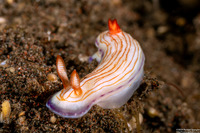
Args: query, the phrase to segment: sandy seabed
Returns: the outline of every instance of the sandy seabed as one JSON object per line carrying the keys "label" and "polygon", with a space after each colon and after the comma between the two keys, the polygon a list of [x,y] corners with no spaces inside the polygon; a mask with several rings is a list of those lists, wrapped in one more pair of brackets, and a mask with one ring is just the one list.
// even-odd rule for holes
{"label": "sandy seabed", "polygon": [[[4,118],[0,125],[0,132],[102,132],[174,132],[178,129],[195,129],[200,128],[200,116],[199,112],[200,108],[200,41],[200,2],[197,0],[190,1],[178,0],[169,0],[167,3],[163,0],[110,0],[100,1],[96,0],[92,1],[82,0],[78,1],[70,0],[50,0],[46,1],[42,0],[33,1],[23,0],[4,0],[0,2],[0,104],[8,99],[11,107],[11,112],[8,118]],[[88,63],[88,57],[95,53],[97,49],[94,44],[96,37],[102,32],[108,29],[107,22],[109,18],[116,18],[121,28],[140,42],[146,57],[145,66],[145,75],[142,84],[127,103],[119,109],[109,110],[103,109],[97,106],[93,106],[89,112],[81,118],[77,119],[65,119],[58,116],[49,111],[45,105],[49,97],[56,92],[63,88],[60,79],[48,78],[49,74],[57,75],[55,63],[57,54],[62,56],[66,64],[68,76],[75,68],[81,77],[83,77],[94,69],[99,64],[95,61]]]}

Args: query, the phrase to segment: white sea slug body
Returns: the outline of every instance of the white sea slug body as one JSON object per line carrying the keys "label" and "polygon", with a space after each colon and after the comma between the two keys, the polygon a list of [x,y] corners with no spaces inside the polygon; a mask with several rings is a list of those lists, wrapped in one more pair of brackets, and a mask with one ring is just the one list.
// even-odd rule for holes
{"label": "white sea slug body", "polygon": [[51,111],[63,117],[68,118],[77,118],[82,116],[88,112],[92,106],[96,104],[100,106],[105,109],[117,108],[121,106],[127,102],[139,86],[142,80],[144,71],[143,70],[144,65],[145,57],[141,48],[138,42],[134,39],[127,33],[123,32],[119,27],[116,20],[109,20],[109,30],[102,33],[98,36],[95,43],[98,48],[98,52],[93,55],[91,59],[95,59],[100,63],[94,71],[87,75],[80,81],[79,77],[76,71],[74,70],[69,81],[67,76],[65,67],[63,59],[59,55],[57,58],[57,72],[63,83],[64,88],[60,91],[53,95],[49,100],[46,105]]}

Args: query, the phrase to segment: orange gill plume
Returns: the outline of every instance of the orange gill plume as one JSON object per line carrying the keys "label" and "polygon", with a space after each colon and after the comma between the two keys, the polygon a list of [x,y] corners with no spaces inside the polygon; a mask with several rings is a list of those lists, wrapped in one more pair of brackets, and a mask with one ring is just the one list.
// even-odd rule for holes
{"label": "orange gill plume", "polygon": [[80,96],[81,96],[82,92],[82,90],[80,86],[80,79],[78,73],[77,74],[76,70],[74,70],[71,75],[70,79],[70,83],[72,87],[74,90],[74,92],[77,97]]}
{"label": "orange gill plume", "polygon": [[110,19],[108,20],[109,32],[111,34],[115,34],[121,32],[121,30],[118,24],[116,19],[112,20]]}

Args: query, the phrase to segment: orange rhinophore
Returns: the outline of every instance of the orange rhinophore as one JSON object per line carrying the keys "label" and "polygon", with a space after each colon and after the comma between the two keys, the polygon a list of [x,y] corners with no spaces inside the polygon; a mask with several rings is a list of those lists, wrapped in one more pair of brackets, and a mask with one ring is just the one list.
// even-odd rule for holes
{"label": "orange rhinophore", "polygon": [[121,30],[118,24],[116,19],[113,20],[109,19],[108,22],[109,30],[110,34],[115,34],[121,32]]}
{"label": "orange rhinophore", "polygon": [[78,73],[77,74],[76,70],[74,70],[71,75],[70,80],[71,85],[74,90],[76,96],[80,96],[82,93],[82,91],[80,85],[80,79]]}
{"label": "orange rhinophore", "polygon": [[66,72],[66,68],[64,62],[64,61],[60,55],[57,55],[56,64],[57,71],[58,75],[62,81],[63,85],[65,89],[68,87],[69,83],[68,77]]}

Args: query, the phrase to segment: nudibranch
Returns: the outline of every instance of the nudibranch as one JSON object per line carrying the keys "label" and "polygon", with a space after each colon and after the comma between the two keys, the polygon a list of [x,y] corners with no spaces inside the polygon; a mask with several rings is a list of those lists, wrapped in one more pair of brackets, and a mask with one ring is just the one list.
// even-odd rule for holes
{"label": "nudibranch", "polygon": [[46,105],[51,111],[60,116],[66,118],[77,118],[81,117],[87,113],[93,105],[98,105],[105,109],[109,109],[121,107],[123,105],[128,101],[135,91],[139,86],[143,78],[144,73],[143,66],[144,68],[145,57],[141,47],[138,42],[134,39],[127,33],[121,30],[116,20],[108,20],[109,30],[102,33],[97,37],[95,44],[98,48],[98,51],[89,59],[91,60],[96,59],[100,64],[89,74],[80,80],[79,76],[75,70],[73,71],[69,80],[66,72],[66,68],[63,59],[58,54],[56,62],[57,71],[58,75],[62,81],[63,85],[63,89],[52,96],[48,101]]}

